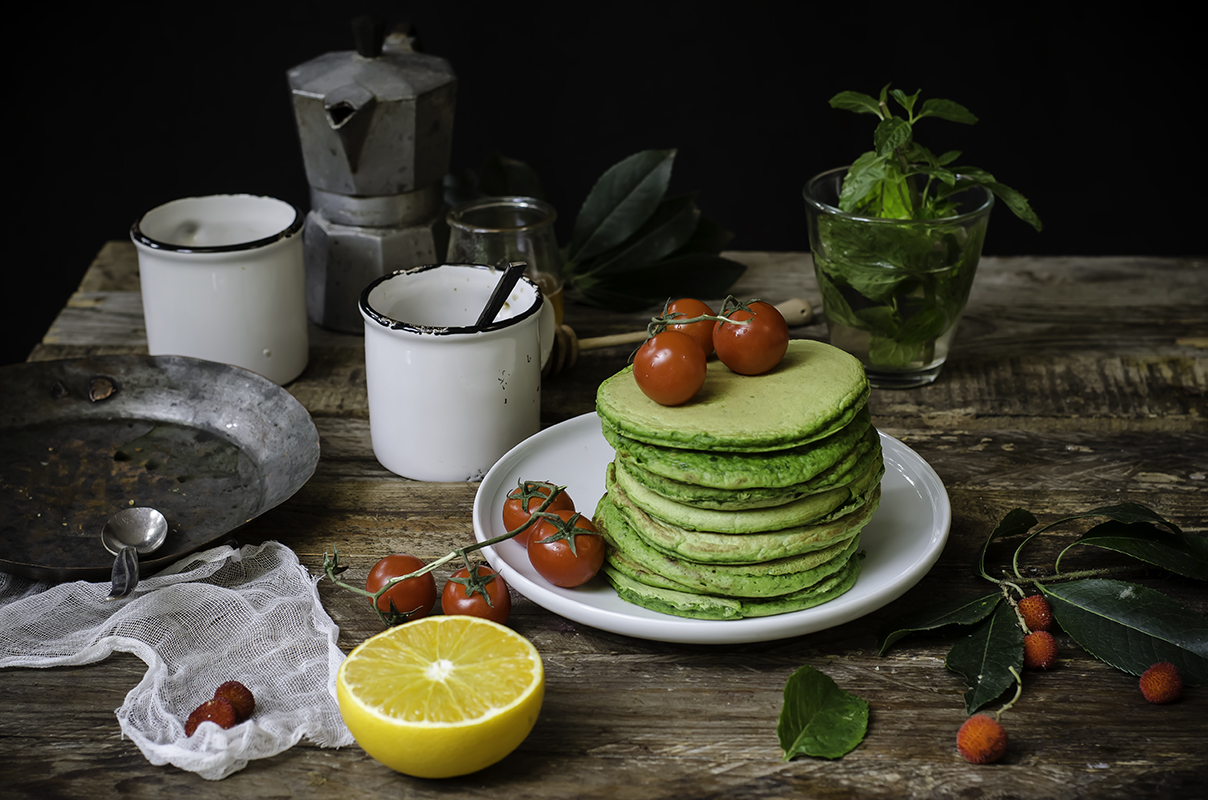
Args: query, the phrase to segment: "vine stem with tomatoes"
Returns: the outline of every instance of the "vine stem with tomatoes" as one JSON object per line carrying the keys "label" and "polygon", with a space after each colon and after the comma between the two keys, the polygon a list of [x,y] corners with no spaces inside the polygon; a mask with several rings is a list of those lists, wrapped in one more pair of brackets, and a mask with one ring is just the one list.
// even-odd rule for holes
{"label": "vine stem with tomatoes", "polygon": [[549,495],[536,507],[527,521],[515,529],[487,540],[456,549],[416,570],[406,574],[392,577],[375,592],[370,592],[365,589],[342,581],[336,577],[349,568],[339,563],[338,548],[333,548],[331,555],[325,552],[323,567],[326,577],[338,586],[371,599],[378,614],[384,622],[388,622],[378,605],[378,599],[387,592],[396,584],[411,578],[422,576],[460,557],[468,570],[472,567],[468,554],[513,538],[548,516],[544,511],[567,487],[539,481],[528,481],[528,483],[549,489]]}

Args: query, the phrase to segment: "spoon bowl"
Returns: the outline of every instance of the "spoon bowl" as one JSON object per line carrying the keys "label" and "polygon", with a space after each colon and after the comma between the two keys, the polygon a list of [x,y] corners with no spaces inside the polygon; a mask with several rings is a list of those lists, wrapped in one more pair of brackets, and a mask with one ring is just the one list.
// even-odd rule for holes
{"label": "spoon bowl", "polygon": [[117,512],[107,521],[101,532],[101,540],[105,549],[116,556],[112,573],[112,590],[106,600],[118,599],[129,595],[137,585],[139,578],[138,555],[151,553],[160,547],[166,539],[168,524],[163,514],[154,508],[144,507],[133,507]]}

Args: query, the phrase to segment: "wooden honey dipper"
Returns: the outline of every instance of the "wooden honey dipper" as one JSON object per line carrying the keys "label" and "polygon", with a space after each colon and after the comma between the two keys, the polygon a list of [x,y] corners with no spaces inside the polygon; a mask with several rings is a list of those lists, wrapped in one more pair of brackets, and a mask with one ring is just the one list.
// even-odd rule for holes
{"label": "wooden honey dipper", "polygon": [[[553,375],[571,367],[576,363],[580,351],[598,349],[628,344],[636,344],[644,341],[649,333],[645,330],[587,338],[580,341],[572,328],[562,323],[557,329],[550,357],[543,371],[544,376]],[[803,298],[794,298],[775,305],[781,313],[790,328],[808,324],[813,316],[813,311],[810,302]]]}

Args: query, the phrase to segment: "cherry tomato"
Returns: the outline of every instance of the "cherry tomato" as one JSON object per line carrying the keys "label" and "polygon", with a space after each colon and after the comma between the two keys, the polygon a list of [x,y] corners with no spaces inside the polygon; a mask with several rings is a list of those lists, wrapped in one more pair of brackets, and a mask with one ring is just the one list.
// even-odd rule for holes
{"label": "cherry tomato", "polygon": [[540,519],[530,537],[528,554],[533,567],[541,576],[554,585],[566,588],[577,587],[592,579],[602,566],[605,555],[605,544],[589,517],[572,512],[560,511],[556,513],[557,521],[546,518]]}
{"label": "cherry tomato", "polygon": [[678,331],[666,330],[647,340],[638,350],[634,357],[633,373],[639,387],[647,397],[664,406],[675,406],[686,402],[696,395],[704,383],[707,365],[706,357],[692,337]]}
{"label": "cherry tomato", "polygon": [[[684,324],[668,324],[667,329],[674,330],[687,334],[693,338],[701,348],[707,358],[714,352],[713,335],[714,320],[703,320],[699,322]],[[670,303],[667,307],[665,312],[666,316],[674,318],[676,314],[683,319],[689,319],[707,315],[712,316],[715,312],[705,303],[697,299],[689,298],[683,298]]]}
{"label": "cherry tomato", "polygon": [[[503,522],[506,531],[514,531],[528,521],[532,511],[536,510],[550,493],[550,489],[535,482],[527,481],[508,494],[502,513]],[[575,511],[574,503],[567,491],[561,490],[544,510],[552,512],[562,510]],[[527,546],[530,532],[535,524],[515,536],[514,540],[522,546]]]}
{"label": "cherry tomato", "polygon": [[717,322],[712,335],[718,357],[731,371],[745,375],[758,375],[766,372],[778,365],[787,351],[789,338],[787,323],[781,313],[773,306],[764,302],[757,301],[749,304],[750,311],[740,308],[727,315],[728,320],[751,320],[745,324],[734,324],[724,321]]}
{"label": "cherry tomato", "polygon": [[[434,577],[430,572],[423,575],[398,582],[380,596],[377,601],[377,607],[391,625],[424,617],[430,614],[435,604],[437,592]],[[366,591],[376,593],[392,578],[409,574],[425,566],[425,561],[410,555],[395,554],[379,560],[370,572],[366,580]]]}
{"label": "cherry tomato", "polygon": [[492,569],[484,565],[475,565],[473,578],[469,568],[462,568],[454,572],[443,588],[440,602],[445,615],[465,615],[479,617],[505,624],[510,614],[511,606],[510,594],[504,580]]}

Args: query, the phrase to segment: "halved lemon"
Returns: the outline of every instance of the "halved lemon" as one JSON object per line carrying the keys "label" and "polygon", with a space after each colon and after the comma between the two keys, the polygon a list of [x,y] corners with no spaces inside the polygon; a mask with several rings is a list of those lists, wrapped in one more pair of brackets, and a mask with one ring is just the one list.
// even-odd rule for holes
{"label": "halved lemon", "polygon": [[539,653],[527,639],[507,627],[481,618],[457,615],[427,617],[387,630],[368,639],[349,654],[337,673],[337,696],[342,717],[356,741],[370,756],[398,772],[422,778],[443,778],[468,774],[494,764],[516,749],[533,728],[543,702],[544,674]]}

